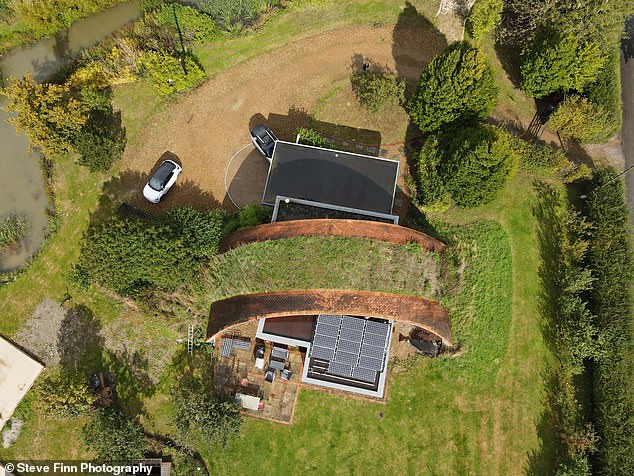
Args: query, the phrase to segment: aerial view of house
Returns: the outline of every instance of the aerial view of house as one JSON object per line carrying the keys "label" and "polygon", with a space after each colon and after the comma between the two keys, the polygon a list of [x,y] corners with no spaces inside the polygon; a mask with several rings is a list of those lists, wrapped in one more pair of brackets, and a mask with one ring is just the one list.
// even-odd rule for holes
{"label": "aerial view of house", "polygon": [[632,323],[634,160],[634,2],[623,0],[342,0],[0,0],[0,391],[0,475],[96,474],[205,475],[293,474],[610,476],[634,474],[634,335]]}

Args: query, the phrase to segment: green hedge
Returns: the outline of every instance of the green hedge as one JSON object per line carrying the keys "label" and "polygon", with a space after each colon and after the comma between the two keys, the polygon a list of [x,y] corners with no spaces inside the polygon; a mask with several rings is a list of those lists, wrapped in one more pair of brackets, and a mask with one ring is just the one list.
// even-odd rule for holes
{"label": "green hedge", "polygon": [[322,136],[316,131],[309,127],[298,128],[295,132],[295,137],[299,134],[299,143],[302,144],[309,145],[322,148],[333,149],[334,145],[329,141]]}
{"label": "green hedge", "polygon": [[590,185],[592,189],[587,198],[587,212],[589,220],[594,224],[588,251],[589,262],[594,278],[590,304],[603,333],[607,336],[606,356],[594,366],[593,379],[593,403],[594,423],[599,435],[598,450],[594,464],[595,473],[603,475],[634,474],[634,384],[634,345],[632,325],[632,283],[633,273],[629,213],[629,208],[624,196],[624,185],[611,168],[597,171]]}
{"label": "green hedge", "polygon": [[585,93],[590,103],[601,108],[605,115],[603,126],[596,134],[587,138],[588,142],[605,142],[617,133],[621,129],[622,115],[621,90],[620,59],[620,50],[616,47],[609,57],[605,66],[598,76],[597,80],[586,87]]}

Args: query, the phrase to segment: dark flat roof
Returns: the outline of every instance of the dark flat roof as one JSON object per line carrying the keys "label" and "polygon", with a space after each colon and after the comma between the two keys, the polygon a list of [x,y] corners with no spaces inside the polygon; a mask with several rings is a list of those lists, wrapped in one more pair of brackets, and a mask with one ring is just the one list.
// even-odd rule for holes
{"label": "dark flat roof", "polygon": [[289,317],[270,318],[266,318],[262,329],[264,333],[310,342],[312,337],[315,323],[315,318],[310,318],[306,316],[287,316]]}
{"label": "dark flat roof", "polygon": [[399,165],[397,161],[279,141],[276,144],[263,197],[263,204],[274,205],[277,195],[308,200],[334,205],[388,214],[392,212],[393,202]]}

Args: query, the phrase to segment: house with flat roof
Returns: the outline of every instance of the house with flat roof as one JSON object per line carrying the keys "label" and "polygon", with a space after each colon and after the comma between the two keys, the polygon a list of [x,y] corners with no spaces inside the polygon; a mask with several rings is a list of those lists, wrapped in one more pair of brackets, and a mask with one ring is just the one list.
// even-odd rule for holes
{"label": "house with flat roof", "polygon": [[399,169],[399,161],[341,151],[281,141],[277,141],[273,152],[262,201],[264,205],[274,206],[278,211],[280,198],[286,203],[292,201],[305,207],[312,206],[323,210],[327,209],[359,215],[364,220],[369,216],[383,218],[386,222],[394,223],[392,212]]}

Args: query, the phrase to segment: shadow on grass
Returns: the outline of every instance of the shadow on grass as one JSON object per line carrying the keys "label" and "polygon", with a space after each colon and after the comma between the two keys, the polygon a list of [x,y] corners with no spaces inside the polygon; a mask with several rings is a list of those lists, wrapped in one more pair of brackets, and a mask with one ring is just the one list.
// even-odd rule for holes
{"label": "shadow on grass", "polygon": [[143,399],[154,394],[155,386],[148,374],[148,359],[136,350],[130,350],[126,347],[114,350],[107,347],[104,337],[101,333],[102,327],[100,322],[95,316],[91,309],[84,305],[77,305],[70,308],[62,322],[57,338],[60,351],[60,364],[63,369],[73,372],[77,372],[87,377],[96,372],[111,372],[115,377],[116,387],[116,395],[125,413],[133,418],[144,412]]}

